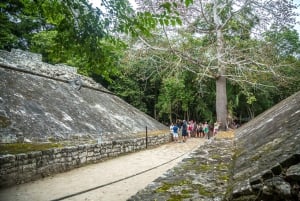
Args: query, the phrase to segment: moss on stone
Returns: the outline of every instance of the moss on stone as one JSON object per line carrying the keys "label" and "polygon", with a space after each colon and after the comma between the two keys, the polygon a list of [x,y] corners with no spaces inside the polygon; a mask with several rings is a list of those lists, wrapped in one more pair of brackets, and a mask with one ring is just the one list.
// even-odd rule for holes
{"label": "moss on stone", "polygon": [[229,175],[225,174],[221,175],[218,176],[218,180],[227,181],[229,180]]}
{"label": "moss on stone", "polygon": [[195,159],[188,159],[190,160],[186,160],[184,164],[183,164],[181,168],[185,170],[186,171],[194,168],[194,167],[197,162],[197,160]]}
{"label": "moss on stone", "polygon": [[8,127],[11,123],[11,122],[7,117],[1,116],[0,117],[0,128],[4,128]]}
{"label": "moss on stone", "polygon": [[12,154],[27,153],[33,151],[39,151],[46,150],[51,148],[55,148],[64,147],[60,144],[54,143],[33,144],[29,143],[13,143],[11,144],[0,144],[0,154]]}
{"label": "moss on stone", "polygon": [[163,193],[169,190],[173,185],[174,184],[167,183],[163,183],[163,185],[155,190],[156,193]]}
{"label": "moss on stone", "polygon": [[191,171],[195,171],[195,173],[200,173],[212,170],[213,166],[210,164],[200,164],[198,165],[197,163],[193,164],[187,163],[186,161],[186,163],[182,165],[180,170],[178,170],[179,172],[184,171],[184,172]]}
{"label": "moss on stone", "polygon": [[276,146],[276,144],[273,140],[272,142],[270,142],[266,144],[259,148],[257,148],[257,153],[252,156],[250,160],[253,162],[257,161],[258,160],[263,156],[265,156],[269,155],[269,153],[273,151],[275,146]]}
{"label": "moss on stone", "polygon": [[181,194],[190,194],[194,191],[187,189],[183,189],[181,192]]}
{"label": "moss on stone", "polygon": [[233,151],[233,157],[232,157],[234,161],[236,159],[244,153],[244,150],[240,148],[235,148]]}
{"label": "moss on stone", "polygon": [[261,158],[262,154],[258,152],[259,153],[257,153],[250,158],[251,162],[254,162]]}
{"label": "moss on stone", "polygon": [[208,191],[205,187],[205,186],[199,184],[197,185],[198,187],[198,193],[203,196],[208,197],[210,197],[214,194],[212,192]]}
{"label": "moss on stone", "polygon": [[210,157],[213,159],[221,159],[221,155],[219,154],[214,154]]}
{"label": "moss on stone", "polygon": [[177,181],[173,183],[169,183],[165,182],[162,184],[163,185],[154,191],[157,193],[163,193],[167,191],[171,188],[175,186],[181,186],[191,184],[191,181],[187,180],[179,180],[181,181]]}
{"label": "moss on stone", "polygon": [[229,167],[227,167],[231,164],[219,163],[216,167],[217,170],[219,171],[224,170],[228,170]]}
{"label": "moss on stone", "polygon": [[189,159],[188,162],[189,164],[193,165],[197,163],[197,160],[195,159]]}
{"label": "moss on stone", "polygon": [[212,166],[209,164],[201,164],[199,167],[201,171],[207,171],[212,170]]}
{"label": "moss on stone", "polygon": [[168,200],[166,201],[181,201],[182,199],[191,198],[192,196],[188,194],[172,194]]}

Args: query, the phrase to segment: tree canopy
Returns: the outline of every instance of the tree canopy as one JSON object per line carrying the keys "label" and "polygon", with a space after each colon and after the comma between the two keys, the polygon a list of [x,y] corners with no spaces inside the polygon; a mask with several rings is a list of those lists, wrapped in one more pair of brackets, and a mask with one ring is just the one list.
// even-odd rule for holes
{"label": "tree canopy", "polygon": [[[195,73],[195,79],[194,84],[204,86],[208,79],[214,80],[216,89],[211,91],[216,96],[215,107],[210,109],[215,112],[217,121],[222,122],[223,128],[227,127],[228,121],[231,117],[228,111],[232,109],[227,101],[227,91],[228,85],[238,85],[242,95],[245,96],[246,103],[251,106],[257,101],[258,90],[264,91],[277,89],[279,82],[274,82],[274,80],[281,80],[285,75],[282,70],[287,63],[283,58],[275,59],[279,55],[277,42],[283,45],[286,41],[281,41],[272,37],[275,41],[271,43],[270,38],[265,37],[264,34],[271,36],[268,32],[272,26],[274,30],[291,30],[294,23],[295,14],[292,10],[296,7],[291,1],[259,1],[253,0],[241,1],[220,1],[216,0],[206,1],[198,0],[200,1],[181,1],[182,3],[173,3],[167,2],[158,7],[154,1],[148,1],[148,4],[144,6],[144,9],[152,10],[155,13],[162,13],[161,7],[165,8],[166,12],[177,14],[184,25],[170,29],[167,23],[162,23],[160,30],[155,31],[159,38],[144,38],[140,40],[149,48],[156,51],[167,51],[170,56],[167,64],[161,63],[162,68],[175,69],[181,74],[181,77],[185,77],[184,72]],[[292,50],[286,54],[293,56],[298,52],[296,44]],[[171,69],[167,74],[176,76]],[[293,67],[295,63],[289,63],[288,69]],[[153,53],[149,53],[152,60]],[[290,35],[289,40],[293,40]],[[200,89],[197,91],[204,91]]]}
{"label": "tree canopy", "polygon": [[78,67],[79,73],[92,77],[135,106],[161,121],[170,122],[182,118],[203,121],[221,121],[224,128],[228,126],[229,120],[237,119],[246,120],[253,117],[289,95],[300,89],[299,72],[299,34],[293,29],[296,5],[291,1],[231,0],[227,1],[213,0],[181,0],[176,2],[162,1],[140,1],[139,10],[133,10],[128,1],[103,0],[100,8],[95,8],[86,0],[46,0],[42,1],[28,0],[8,0],[0,3],[0,49],[19,48],[42,54],[45,61],[52,63],[64,63]]}
{"label": "tree canopy", "polygon": [[25,0],[9,0],[0,4],[1,8],[1,29],[0,34],[1,38],[0,45],[2,49],[10,50],[12,48],[19,48],[43,54],[44,60],[51,63],[65,63],[79,67],[79,71],[84,74],[90,76],[101,76],[105,79],[109,79],[109,77],[117,72],[118,61],[127,45],[114,33],[120,30],[125,22],[124,18],[126,12],[133,12],[127,1],[102,1],[107,12],[104,12],[98,8],[94,8],[85,0],[67,0],[63,1],[59,0],[47,0],[43,1]]}

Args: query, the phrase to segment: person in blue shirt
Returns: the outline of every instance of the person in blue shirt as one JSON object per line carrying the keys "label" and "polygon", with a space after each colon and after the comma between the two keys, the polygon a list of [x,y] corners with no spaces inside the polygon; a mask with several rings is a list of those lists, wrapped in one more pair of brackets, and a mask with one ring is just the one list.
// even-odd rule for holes
{"label": "person in blue shirt", "polygon": [[175,125],[174,123],[173,128],[173,138],[175,142],[178,142],[178,132],[179,128],[176,123]]}

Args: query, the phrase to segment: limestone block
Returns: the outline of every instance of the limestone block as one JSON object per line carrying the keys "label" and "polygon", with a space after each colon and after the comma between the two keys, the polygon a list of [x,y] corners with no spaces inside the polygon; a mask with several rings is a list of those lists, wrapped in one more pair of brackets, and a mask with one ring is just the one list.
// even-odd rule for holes
{"label": "limestone block", "polygon": [[287,169],[286,176],[289,180],[300,181],[300,163],[297,164],[292,166]]}
{"label": "limestone block", "polygon": [[85,157],[80,157],[80,164],[85,164],[87,160],[87,158]]}
{"label": "limestone block", "polygon": [[5,155],[0,155],[0,167],[3,167],[1,166],[7,163],[13,163],[15,160],[16,156],[11,154],[7,154]]}
{"label": "limestone block", "polygon": [[32,151],[34,152],[29,152],[28,154],[28,158],[37,158],[42,156],[42,152],[40,151]]}
{"label": "limestone block", "polygon": [[23,172],[28,171],[32,171],[36,169],[36,164],[34,163],[30,164],[23,165],[22,170],[23,168]]}
{"label": "limestone block", "polygon": [[290,184],[280,177],[274,177],[271,179],[267,179],[269,180],[264,181],[263,192],[263,194],[270,196],[274,195],[279,195],[283,198],[287,198],[291,196],[291,188]]}

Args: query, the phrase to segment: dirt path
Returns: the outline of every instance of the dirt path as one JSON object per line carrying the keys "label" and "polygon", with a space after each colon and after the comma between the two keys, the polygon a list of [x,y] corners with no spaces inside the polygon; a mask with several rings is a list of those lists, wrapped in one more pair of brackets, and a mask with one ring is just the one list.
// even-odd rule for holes
{"label": "dirt path", "polygon": [[46,178],[33,182],[19,185],[9,188],[0,190],[0,201],[47,201],[51,200],[78,201],[108,201],[121,201],[127,199],[145,187],[155,179],[160,176],[169,169],[173,167],[191,152],[204,143],[205,139],[195,138],[191,138],[185,143],[171,143],[155,148],[123,156],[100,163],[87,166]]}

